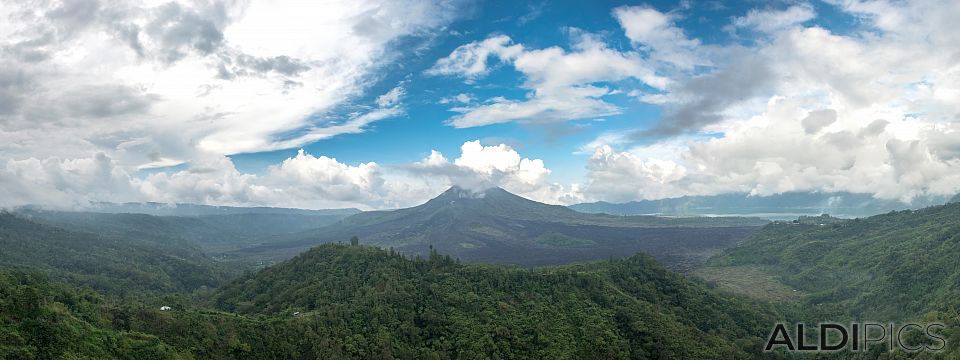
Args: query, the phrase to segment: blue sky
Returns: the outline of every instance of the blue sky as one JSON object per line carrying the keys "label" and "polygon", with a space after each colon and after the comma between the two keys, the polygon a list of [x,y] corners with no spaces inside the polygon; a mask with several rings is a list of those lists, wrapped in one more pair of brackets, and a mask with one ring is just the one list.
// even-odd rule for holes
{"label": "blue sky", "polygon": [[[562,47],[569,50],[571,46],[570,27],[601,36],[612,49],[631,51],[631,43],[612,14],[614,8],[633,5],[651,7],[661,12],[683,14],[677,24],[692,38],[700,39],[703,44],[725,45],[739,43],[748,46],[761,39],[749,31],[732,31],[728,29],[733,18],[743,16],[756,7],[766,10],[785,10],[796,2],[690,2],[679,4],[674,1],[640,2],[618,1],[554,1],[509,2],[485,1],[465,7],[464,18],[457,20],[428,40],[421,38],[399,39],[394,47],[425,46],[423,52],[402,51],[394,63],[385,65],[378,75],[378,81],[363,94],[350,102],[358,106],[375,103],[376,97],[402,82],[407,92],[404,114],[375,124],[362,134],[348,134],[302,146],[309,153],[328,155],[349,163],[376,161],[385,164],[396,164],[416,161],[435,150],[448,154],[455,154],[463,142],[478,139],[485,144],[507,143],[527,156],[542,159],[550,165],[558,182],[583,181],[586,154],[579,149],[604,132],[615,132],[649,128],[660,120],[660,107],[620,94],[605,96],[604,100],[621,108],[620,114],[540,126],[510,123],[463,129],[451,127],[445,123],[457,113],[450,111],[451,105],[441,103],[442,99],[467,93],[481,100],[499,96],[520,100],[528,94],[517,86],[524,81],[523,75],[507,64],[497,64],[489,75],[469,85],[460,78],[428,75],[424,72],[459,46],[498,34],[508,35],[515,42],[534,48]],[[824,27],[840,34],[856,27],[857,19],[826,3],[812,2],[811,6],[822,15],[804,24]],[[242,171],[258,172],[297,153],[297,148],[277,151],[231,156]],[[618,83],[626,88],[642,88],[643,84],[629,80]],[[336,111],[324,115],[337,118]],[[347,114],[354,110],[345,104]]]}
{"label": "blue sky", "polygon": [[206,2],[152,0],[115,6],[98,0],[56,0],[39,7],[17,0],[0,10],[0,126],[3,207],[30,204],[78,208],[95,201],[150,201],[245,205],[384,208],[414,205],[452,185],[475,187],[499,186],[535,200],[563,204],[597,200],[620,201],[739,192],[762,196],[786,192],[850,191],[909,202],[916,197],[960,192],[960,115],[956,16],[960,16],[960,5],[949,0],[749,1],[530,1],[424,0],[303,2],[214,0]]}
{"label": "blue sky", "polygon": [[[618,1],[554,1],[507,2],[487,1],[464,7],[464,18],[457,20],[428,40],[421,37],[400,39],[393,46],[400,49],[410,46],[426,46],[423,51],[401,51],[397,59],[380,70],[375,84],[343,107],[342,113],[331,111],[320,115],[327,117],[347,117],[356,107],[374,103],[377,97],[403,82],[407,93],[404,114],[375,124],[362,134],[346,134],[302,146],[309,153],[326,155],[351,164],[373,161],[385,164],[400,164],[419,160],[434,150],[447,154],[455,154],[463,142],[478,139],[485,144],[507,143],[527,156],[542,159],[552,167],[559,181],[577,181],[582,179],[586,154],[580,153],[578,149],[602,133],[648,128],[660,120],[660,108],[620,94],[603,97],[622,110],[620,114],[540,126],[510,123],[463,129],[451,127],[445,123],[457,113],[449,111],[452,105],[440,103],[442,99],[467,93],[481,100],[499,96],[521,100],[528,92],[517,87],[524,81],[523,75],[507,64],[497,64],[491,74],[469,85],[460,78],[428,75],[424,72],[459,46],[498,34],[508,35],[515,42],[534,48],[562,47],[570,50],[569,27],[600,35],[613,48],[624,51],[632,50],[630,43],[611,11],[620,6],[639,5],[652,7],[664,13],[677,12],[685,16],[678,23],[691,37],[700,39],[704,44],[728,44],[738,42],[748,45],[756,40],[754,34],[724,31],[734,17],[742,16],[757,5],[764,9],[787,9],[793,2],[712,2],[678,4],[674,1],[640,2]],[[298,149],[290,149],[232,156],[238,169],[249,172],[260,172],[286,158],[296,155]],[[845,31],[855,23],[855,18],[834,10],[832,6],[818,2],[811,4],[828,15],[808,22]],[[621,85],[643,87],[635,81],[625,81]]]}

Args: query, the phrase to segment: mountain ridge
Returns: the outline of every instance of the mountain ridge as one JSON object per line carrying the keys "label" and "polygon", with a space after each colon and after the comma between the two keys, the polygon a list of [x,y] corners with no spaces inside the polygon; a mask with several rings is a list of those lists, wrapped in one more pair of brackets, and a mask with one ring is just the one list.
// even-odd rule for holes
{"label": "mountain ridge", "polygon": [[895,210],[902,210],[943,204],[948,197],[942,196],[929,196],[917,198],[912,203],[905,203],[898,200],[877,199],[872,194],[841,192],[789,192],[766,196],[753,196],[748,193],[734,193],[705,196],[686,196],[654,200],[646,200],[615,203],[602,201],[569,205],[572,210],[589,213],[604,213],[616,215],[624,215],[655,214],[681,216],[712,215],[735,216],[759,216],[774,220],[782,220],[793,219],[800,215],[819,215],[824,213],[847,218],[872,216]]}

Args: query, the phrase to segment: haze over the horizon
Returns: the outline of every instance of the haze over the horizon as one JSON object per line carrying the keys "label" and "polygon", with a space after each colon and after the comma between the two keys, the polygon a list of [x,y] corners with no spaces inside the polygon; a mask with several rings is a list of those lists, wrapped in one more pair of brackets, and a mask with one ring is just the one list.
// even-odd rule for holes
{"label": "haze over the horizon", "polygon": [[30,204],[72,208],[93,202],[161,202],[311,208],[398,208],[422,203],[452,185],[474,188],[497,186],[533,200],[556,204],[603,200],[612,202],[737,192],[764,195],[801,191],[870,193],[880,198],[908,201],[916,197],[960,193],[960,26],[960,2],[949,0],[850,0],[747,2],[751,6],[721,2],[620,2],[370,1],[316,2],[241,0],[111,2],[100,0],[9,1],[0,6],[0,207]]}

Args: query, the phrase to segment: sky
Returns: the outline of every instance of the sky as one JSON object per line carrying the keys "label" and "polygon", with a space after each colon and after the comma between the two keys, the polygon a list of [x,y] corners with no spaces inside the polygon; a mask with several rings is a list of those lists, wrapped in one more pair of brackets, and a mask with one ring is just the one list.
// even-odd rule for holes
{"label": "sky", "polygon": [[417,205],[453,185],[479,189],[495,186],[552,205],[597,201],[619,202],[738,192],[761,196],[790,192],[854,192],[907,202],[922,196],[945,196],[960,192],[960,2],[951,0],[703,1],[365,1],[207,0],[201,1],[5,0],[0,7],[0,208],[35,204],[53,208],[82,208],[96,202],[155,202],[245,206],[384,209]]}

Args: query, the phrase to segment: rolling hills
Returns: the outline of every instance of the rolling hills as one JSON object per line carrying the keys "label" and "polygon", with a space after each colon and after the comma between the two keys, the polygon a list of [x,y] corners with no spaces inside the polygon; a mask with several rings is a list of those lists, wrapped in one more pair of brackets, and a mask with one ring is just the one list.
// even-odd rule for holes
{"label": "rolling hills", "polygon": [[0,263],[3,268],[40,272],[54,279],[81,286],[87,286],[102,292],[117,295],[153,292],[171,293],[192,291],[204,287],[214,288],[228,277],[229,272],[215,261],[202,253],[195,245],[188,241],[159,235],[119,236],[115,234],[75,231],[37,222],[6,212],[0,212]]}
{"label": "rolling hills", "polygon": [[493,188],[480,192],[454,187],[419,206],[391,211],[372,211],[353,215],[327,227],[271,238],[262,245],[237,250],[234,255],[274,260],[287,259],[318,244],[342,241],[358,235],[360,243],[393,248],[404,253],[426,256],[431,248],[467,262],[486,262],[528,265],[547,265],[626,256],[641,251],[649,253],[674,268],[686,267],[706,253],[729,246],[767,221],[750,218],[669,218],[649,216],[618,216],[580,213],[562,206],[549,205],[522,198],[499,188]]}

